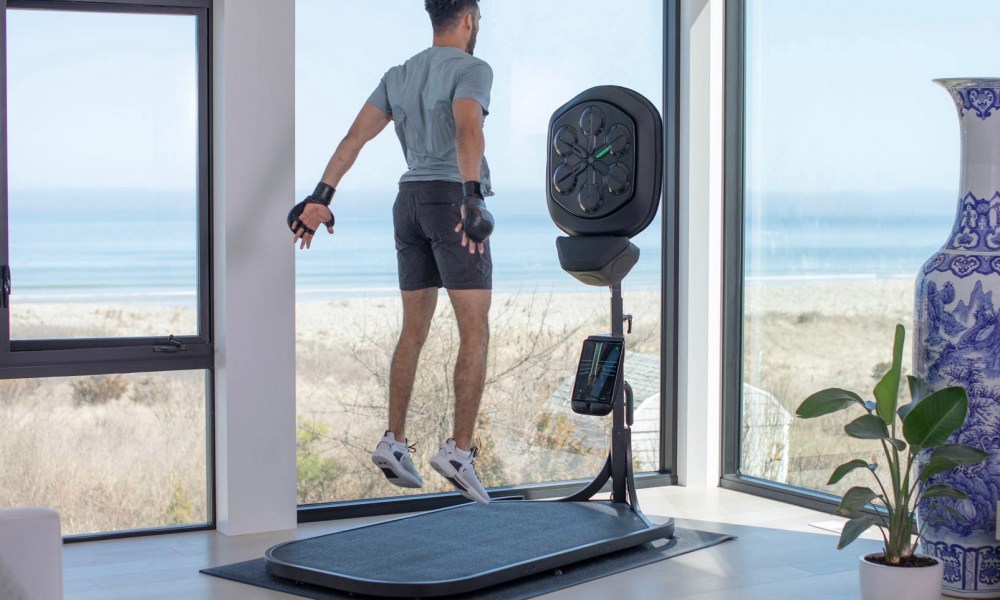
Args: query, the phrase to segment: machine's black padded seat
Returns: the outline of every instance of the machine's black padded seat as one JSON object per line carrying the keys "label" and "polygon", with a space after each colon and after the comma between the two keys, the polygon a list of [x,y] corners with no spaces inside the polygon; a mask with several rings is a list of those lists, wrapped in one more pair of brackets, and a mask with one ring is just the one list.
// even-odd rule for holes
{"label": "machine's black padded seat", "polygon": [[630,238],[644,230],[653,219],[658,209],[661,190],[663,151],[663,131],[662,120],[655,106],[639,93],[620,86],[598,86],[584,91],[557,110],[550,119],[546,193],[549,215],[561,230],[571,236],[622,236]]}
{"label": "machine's black padded seat", "polygon": [[591,237],[557,237],[556,244],[560,264],[563,269],[585,284],[599,286],[611,286],[621,282],[638,260],[640,251],[627,237],[609,236],[593,236]]}

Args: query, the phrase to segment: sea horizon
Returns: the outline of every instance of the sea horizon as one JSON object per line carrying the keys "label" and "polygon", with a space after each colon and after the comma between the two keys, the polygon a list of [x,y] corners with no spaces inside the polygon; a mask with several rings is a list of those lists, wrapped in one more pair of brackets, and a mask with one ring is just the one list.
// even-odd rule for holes
{"label": "sea horizon", "polygon": [[[60,208],[62,224],[51,221],[46,206],[67,194],[62,191],[21,190],[10,193],[10,261],[13,283],[12,302],[106,302],[128,304],[194,305],[197,277],[195,234],[195,196],[193,191],[88,190],[68,196],[76,200]],[[952,209],[945,209],[940,194],[928,192],[916,200],[912,193],[846,197],[836,202],[841,210],[851,209],[855,214],[834,211],[832,201],[816,202],[787,195],[755,195],[745,234],[744,267],[745,285],[787,285],[796,283],[914,277],[925,260],[942,245],[950,230]],[[391,192],[343,192],[336,199],[337,231],[332,237],[320,232],[310,250],[296,252],[296,293],[299,301],[326,301],[347,298],[396,296],[398,288],[391,218]],[[554,239],[563,234],[550,219],[542,190],[501,190],[488,201],[499,225],[491,240],[495,293],[574,293],[589,289],[559,268]],[[659,213],[649,227],[631,240],[640,248],[640,259],[623,284],[626,291],[660,291],[661,283],[662,222]],[[879,210],[858,213],[871,205]]]}

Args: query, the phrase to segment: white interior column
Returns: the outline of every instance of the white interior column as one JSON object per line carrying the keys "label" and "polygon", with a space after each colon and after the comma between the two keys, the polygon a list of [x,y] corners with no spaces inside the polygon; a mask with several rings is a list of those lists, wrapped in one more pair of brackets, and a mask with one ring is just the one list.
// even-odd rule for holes
{"label": "white interior column", "polygon": [[682,0],[681,17],[679,217],[680,233],[679,269],[678,478],[680,484],[691,487],[716,487],[721,474],[721,389],[722,249],[724,69],[724,0]]}
{"label": "white interior column", "polygon": [[290,236],[282,224],[294,196],[294,75],[295,41],[294,0],[215,0],[213,9],[214,277],[215,295],[214,316],[216,355],[216,503],[218,530],[231,535],[295,528],[296,524],[294,251]]}

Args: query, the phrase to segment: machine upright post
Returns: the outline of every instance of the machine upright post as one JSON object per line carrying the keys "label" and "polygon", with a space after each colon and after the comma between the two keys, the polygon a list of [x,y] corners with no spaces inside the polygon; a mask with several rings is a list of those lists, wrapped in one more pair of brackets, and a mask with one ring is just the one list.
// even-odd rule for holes
{"label": "machine upright post", "polygon": [[[628,479],[631,475],[628,450],[630,432],[626,425],[626,415],[624,381],[624,355],[621,360],[622,371],[619,375],[619,383],[615,393],[612,417],[611,463],[612,493],[612,501],[618,503],[626,503],[628,484]],[[623,336],[623,320],[624,316],[623,301],[620,282],[611,286],[611,319],[613,336]]]}

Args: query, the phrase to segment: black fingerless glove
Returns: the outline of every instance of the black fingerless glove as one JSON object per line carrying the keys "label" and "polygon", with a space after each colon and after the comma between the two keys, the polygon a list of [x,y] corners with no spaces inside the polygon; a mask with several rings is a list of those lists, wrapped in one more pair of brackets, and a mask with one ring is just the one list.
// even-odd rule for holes
{"label": "black fingerless glove", "polygon": [[481,243],[486,241],[494,230],[494,218],[486,208],[480,181],[468,181],[463,184],[463,205],[465,209],[465,215],[461,222],[462,229],[467,237],[474,242]]}
{"label": "black fingerless glove", "polygon": [[[336,188],[334,188],[320,181],[317,185],[313,193],[295,206],[288,212],[287,221],[289,227],[293,232],[297,233],[301,227],[308,234],[314,234],[315,231],[305,226],[300,217],[306,205],[311,203],[320,204],[329,208]],[[331,210],[331,219],[324,224],[332,228],[335,223],[335,219]]]}

